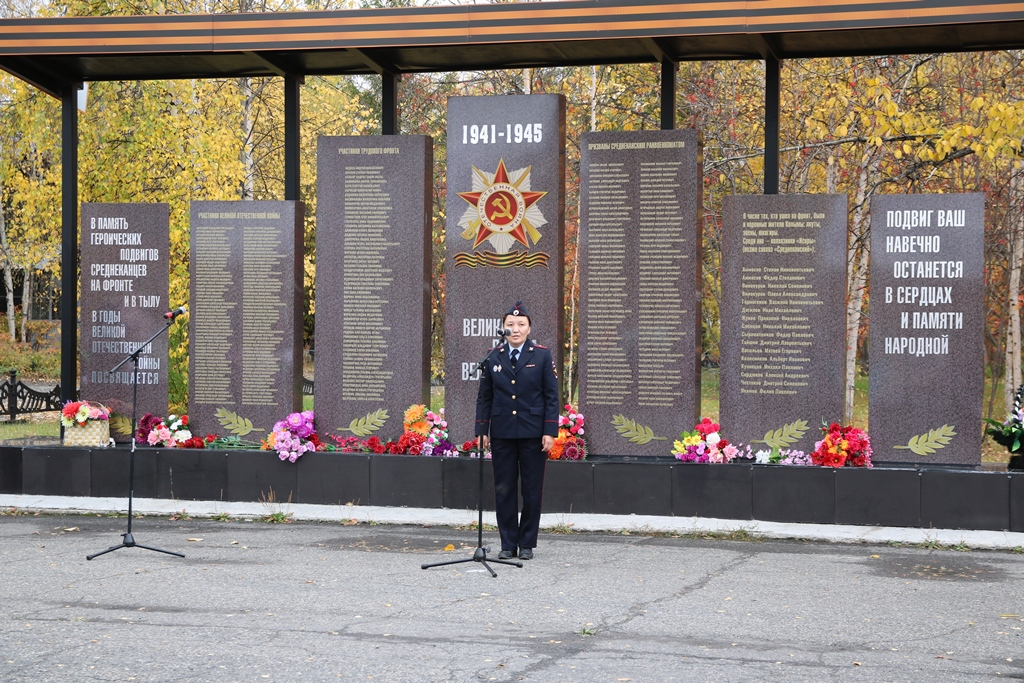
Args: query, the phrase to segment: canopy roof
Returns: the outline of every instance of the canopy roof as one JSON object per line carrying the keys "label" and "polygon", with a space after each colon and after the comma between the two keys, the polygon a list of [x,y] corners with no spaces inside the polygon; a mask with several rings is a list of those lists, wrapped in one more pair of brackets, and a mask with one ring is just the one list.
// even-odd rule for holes
{"label": "canopy roof", "polygon": [[63,84],[80,81],[247,76],[399,73],[717,59],[796,58],[1024,48],[1024,3],[1001,0],[854,0],[832,4],[818,0],[705,0],[697,3],[666,0],[564,0],[551,2],[254,14],[137,16],[14,19],[0,20],[0,68],[53,93]]}

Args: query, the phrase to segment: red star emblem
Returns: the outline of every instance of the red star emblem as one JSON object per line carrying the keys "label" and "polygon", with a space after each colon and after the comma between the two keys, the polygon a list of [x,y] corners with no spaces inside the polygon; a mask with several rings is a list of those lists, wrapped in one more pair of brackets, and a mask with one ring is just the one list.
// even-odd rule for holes
{"label": "red star emblem", "polygon": [[529,247],[528,241],[524,226],[525,211],[547,193],[543,192],[520,191],[516,185],[529,176],[529,171],[515,184],[511,183],[503,159],[499,163],[492,182],[482,191],[457,193],[460,197],[477,208],[480,222],[474,241],[474,249],[487,240],[490,235],[495,232],[507,234],[525,247]]}

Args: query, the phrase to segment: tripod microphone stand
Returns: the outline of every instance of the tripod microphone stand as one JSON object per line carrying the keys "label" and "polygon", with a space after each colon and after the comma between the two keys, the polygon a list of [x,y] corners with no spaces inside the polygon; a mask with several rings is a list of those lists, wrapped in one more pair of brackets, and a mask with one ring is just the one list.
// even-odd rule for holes
{"label": "tripod microphone stand", "polygon": [[88,555],[85,559],[90,560],[118,549],[136,547],[184,558],[183,554],[140,544],[136,542],[132,533],[133,498],[136,445],[136,432],[138,369],[139,356],[146,347],[161,334],[168,331],[177,316],[185,312],[185,308],[181,307],[175,311],[164,314],[167,319],[166,325],[155,333],[132,353],[111,369],[111,374],[128,361],[132,361],[133,367],[132,383],[133,387],[131,448],[130,456],[127,531],[122,535],[123,541],[119,544],[94,554]]}
{"label": "tripod microphone stand", "polygon": [[[483,442],[484,436],[477,436],[477,456],[479,461],[478,506],[478,544],[472,557],[468,558],[421,565],[421,569],[471,562],[480,562],[495,579],[497,574],[488,563],[495,563],[515,566],[520,568],[524,565],[519,561],[496,559],[490,559],[486,556],[490,549],[483,546],[483,500],[484,478],[484,447]],[[485,372],[490,358],[494,352],[493,348],[479,363],[476,369],[480,372]]]}

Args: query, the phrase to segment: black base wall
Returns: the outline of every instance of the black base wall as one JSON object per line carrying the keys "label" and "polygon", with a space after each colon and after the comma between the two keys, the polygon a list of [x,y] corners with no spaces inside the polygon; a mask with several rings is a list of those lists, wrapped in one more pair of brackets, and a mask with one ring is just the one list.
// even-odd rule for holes
{"label": "black base wall", "polygon": [[[621,459],[577,462],[548,461],[542,509],[548,513],[592,513],[698,517],[808,523],[1024,531],[1024,471],[993,472],[939,468],[878,468],[872,469],[771,466],[743,464],[713,465]],[[136,451],[134,496],[193,500],[268,501],[341,505],[474,509],[479,499],[479,462],[474,459],[327,453],[306,453],[297,463],[282,462],[271,452],[144,448]],[[128,496],[129,449],[16,448],[0,448],[0,493],[109,497]],[[493,510],[493,482],[490,463],[484,461],[484,509]]]}

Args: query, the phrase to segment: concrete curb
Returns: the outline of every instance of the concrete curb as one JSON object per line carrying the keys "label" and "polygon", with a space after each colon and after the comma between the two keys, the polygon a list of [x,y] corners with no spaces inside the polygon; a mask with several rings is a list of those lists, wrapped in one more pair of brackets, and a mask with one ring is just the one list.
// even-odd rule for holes
{"label": "concrete curb", "polygon": [[[594,514],[556,513],[542,515],[541,529],[570,529],[574,531],[687,534],[744,532],[755,538],[800,539],[838,543],[884,543],[933,544],[983,549],[1024,549],[1024,533],[997,531],[779,523],[753,520],[731,520],[711,518]],[[169,499],[135,498],[132,511],[140,514],[166,516],[185,510],[192,517],[210,517],[226,513],[237,519],[254,519],[276,512],[289,513],[292,519],[310,521],[355,521],[367,523],[430,526],[464,526],[475,524],[478,514],[472,510],[380,507],[347,505],[341,506],[304,504],[207,501],[185,501]],[[17,495],[0,495],[0,507],[42,512],[91,513],[127,512],[127,498],[71,497],[21,494]],[[495,513],[484,511],[484,524],[495,525]]]}

